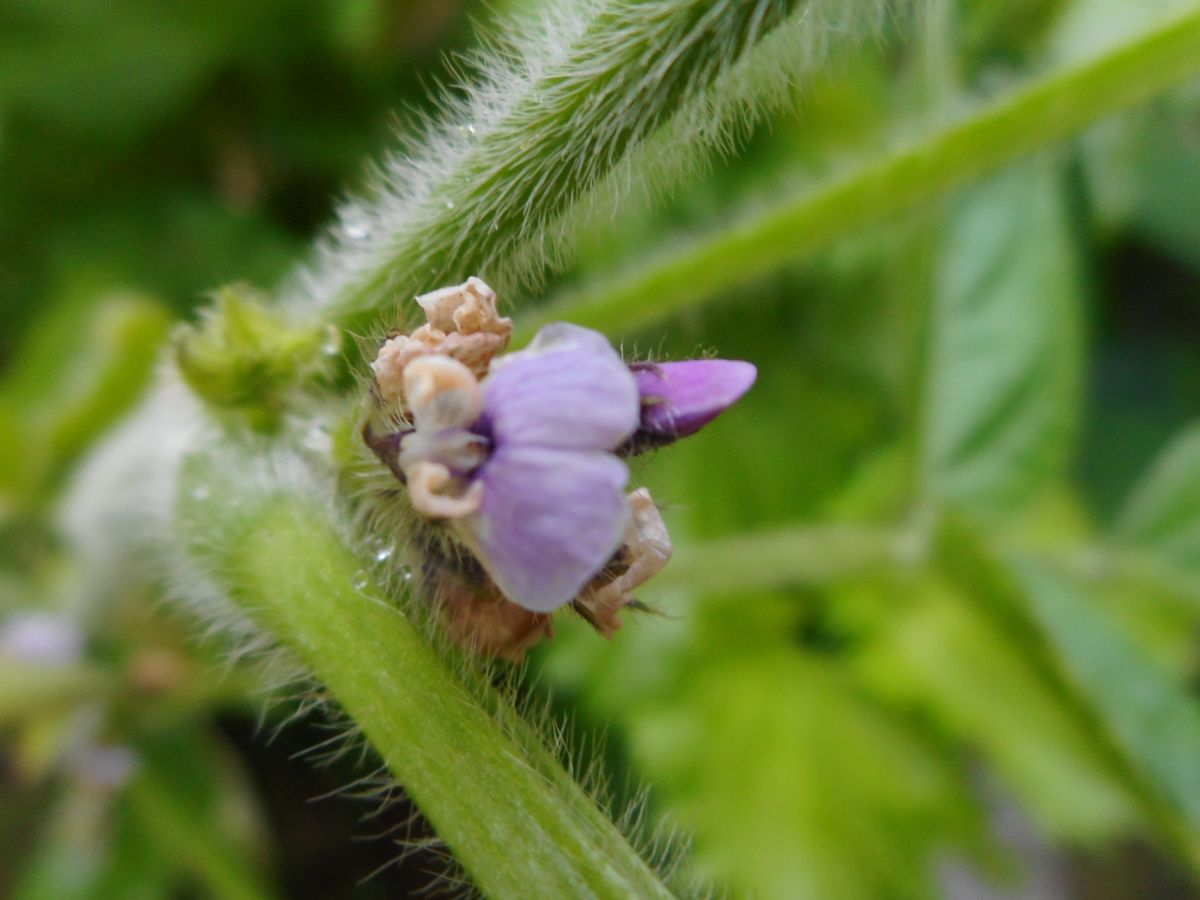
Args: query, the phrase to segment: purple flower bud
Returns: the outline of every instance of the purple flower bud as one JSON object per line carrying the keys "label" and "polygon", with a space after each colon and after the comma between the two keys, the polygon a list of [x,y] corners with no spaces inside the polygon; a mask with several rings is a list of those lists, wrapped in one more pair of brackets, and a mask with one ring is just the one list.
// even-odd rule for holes
{"label": "purple flower bud", "polygon": [[641,417],[638,431],[632,442],[635,452],[691,435],[707,424],[744,395],[756,380],[757,369],[749,362],[715,359],[660,363],[639,363],[632,366],[641,399]]}

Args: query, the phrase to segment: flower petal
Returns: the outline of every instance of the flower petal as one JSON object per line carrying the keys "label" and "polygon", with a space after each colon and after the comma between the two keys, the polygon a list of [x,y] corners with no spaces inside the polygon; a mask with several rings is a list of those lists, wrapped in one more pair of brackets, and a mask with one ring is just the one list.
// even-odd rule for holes
{"label": "flower petal", "polygon": [[498,448],[482,471],[483,495],[480,513],[458,521],[466,528],[472,549],[507,598],[533,612],[549,612],[571,601],[607,562],[623,541],[630,513],[623,489],[629,475],[625,464],[607,453],[562,450],[508,445]]}
{"label": "flower petal", "polygon": [[634,372],[642,402],[640,430],[673,438],[681,438],[696,432],[744,395],[756,379],[757,369],[749,362],[715,359],[711,360],[696,360],[640,366]]}
{"label": "flower petal", "polygon": [[569,449],[608,450],[622,443],[636,428],[639,415],[638,389],[632,374],[606,339],[597,332],[563,323],[544,327],[527,350],[506,356],[483,383],[485,416],[496,445],[514,444]]}

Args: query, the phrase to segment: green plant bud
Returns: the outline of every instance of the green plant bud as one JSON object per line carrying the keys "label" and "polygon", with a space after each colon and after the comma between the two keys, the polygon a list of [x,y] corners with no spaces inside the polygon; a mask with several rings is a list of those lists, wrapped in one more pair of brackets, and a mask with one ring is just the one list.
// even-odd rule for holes
{"label": "green plant bud", "polygon": [[289,400],[298,389],[329,376],[341,348],[339,331],[327,325],[295,326],[281,313],[267,308],[261,295],[244,285],[234,285],[219,290],[213,306],[198,323],[180,329],[174,340],[175,358],[185,382],[211,406],[243,415],[258,430],[274,430]]}

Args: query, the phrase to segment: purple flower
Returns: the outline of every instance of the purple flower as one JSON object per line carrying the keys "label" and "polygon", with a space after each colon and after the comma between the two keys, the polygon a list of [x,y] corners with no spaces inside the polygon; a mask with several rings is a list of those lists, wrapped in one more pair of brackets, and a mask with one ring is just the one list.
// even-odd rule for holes
{"label": "purple flower", "polygon": [[709,359],[666,363],[639,363],[632,366],[641,399],[641,417],[635,444],[659,445],[691,435],[710,422],[744,395],[756,380],[757,369],[746,361]]}
{"label": "purple flower", "polygon": [[628,367],[602,334],[562,322],[545,327],[526,350],[493,359],[489,373],[481,383],[464,363],[442,353],[418,356],[404,365],[402,392],[414,429],[371,445],[390,448],[384,461],[405,478],[413,506],[426,517],[450,521],[455,536],[468,548],[507,598],[533,613],[548,613],[598,588],[592,581],[622,553],[626,582],[653,568],[630,549],[660,521],[656,511],[635,516],[625,492],[629,470],[617,455],[628,453],[641,434],[662,443],[694,432],[742,395],[754,380],[753,365],[712,360]]}
{"label": "purple flower", "polygon": [[639,424],[639,393],[632,373],[602,335],[576,326],[560,324],[544,327],[527,350],[495,360],[492,372],[479,387],[463,365],[443,356],[424,356],[408,364],[404,383],[417,429],[400,442],[400,464],[407,474],[411,496],[418,511],[454,519],[462,537],[506,596],[530,611],[548,612],[571,601],[620,546],[630,516],[623,489],[628,479],[628,468],[610,452],[632,434]]}
{"label": "purple flower", "polygon": [[499,360],[483,384],[484,414],[480,424],[492,443],[492,453],[478,474],[484,486],[481,510],[465,522],[480,560],[506,595],[531,611],[550,611],[572,600],[620,545],[630,515],[623,491],[629,475],[626,466],[609,451],[623,443],[638,425],[639,401],[635,380],[609,342],[597,333],[566,323],[544,327],[527,350]]}

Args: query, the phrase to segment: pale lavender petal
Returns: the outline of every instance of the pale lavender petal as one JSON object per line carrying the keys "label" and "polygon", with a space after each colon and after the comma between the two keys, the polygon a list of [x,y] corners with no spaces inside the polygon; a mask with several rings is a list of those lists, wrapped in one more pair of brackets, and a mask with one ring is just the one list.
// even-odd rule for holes
{"label": "pale lavender petal", "polygon": [[756,380],[757,369],[749,362],[713,359],[639,365],[634,372],[642,403],[640,430],[673,438],[685,437],[695,432],[712,420],[746,393]]}
{"label": "pale lavender petal", "polygon": [[534,337],[526,349],[515,354],[511,354],[505,359],[511,359],[515,355],[530,355],[567,349],[600,355],[615,355],[615,351],[608,340],[603,334],[585,327],[566,322],[554,322],[542,327]]}
{"label": "pale lavender petal", "polygon": [[483,383],[485,422],[496,445],[515,444],[568,449],[607,450],[618,446],[636,429],[639,418],[639,394],[633,375],[603,335],[574,325],[556,324],[543,329],[528,350],[508,355]]}
{"label": "pale lavender petal", "polygon": [[621,545],[630,513],[623,489],[629,475],[625,465],[607,453],[560,450],[520,446],[500,446],[482,470],[484,489],[481,511],[465,520],[474,551],[490,575],[510,600],[534,612],[548,612],[570,602]]}
{"label": "pale lavender petal", "polygon": [[28,610],[14,613],[0,625],[0,655],[21,662],[49,665],[67,665],[78,661],[82,654],[85,640],[84,635],[78,624],[63,615],[54,612],[39,610]]}

